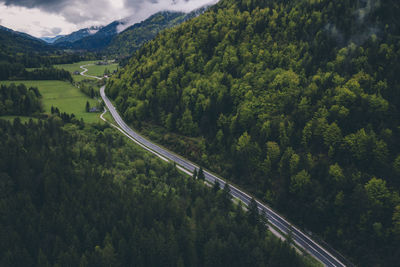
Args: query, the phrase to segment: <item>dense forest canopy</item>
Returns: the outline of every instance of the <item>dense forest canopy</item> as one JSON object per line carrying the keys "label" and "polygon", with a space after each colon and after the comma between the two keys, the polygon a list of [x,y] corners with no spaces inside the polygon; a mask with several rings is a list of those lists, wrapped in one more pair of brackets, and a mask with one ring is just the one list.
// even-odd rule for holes
{"label": "dense forest canopy", "polygon": [[161,140],[171,142],[171,132],[181,135],[172,146],[181,147],[182,140],[200,140],[189,149],[184,150],[187,156],[243,186],[284,213],[297,224],[318,234],[361,266],[396,266],[400,258],[400,199],[399,195],[400,183],[400,112],[400,5],[398,1],[350,0],[333,1],[321,0],[286,1],[282,0],[222,0],[208,12],[178,27],[164,32],[133,55],[131,62],[108,83],[107,93],[113,98],[125,118],[139,128],[147,121],[169,132]]}
{"label": "dense forest canopy", "polygon": [[18,85],[12,84],[8,86],[6,85],[0,85],[0,116],[5,115],[24,115],[26,116],[41,112],[43,110],[41,100],[41,95],[38,89],[34,87],[28,88],[23,84]]}
{"label": "dense forest canopy", "polygon": [[121,57],[127,57],[131,55],[135,51],[141,47],[144,43],[152,39],[162,30],[166,28],[170,28],[183,22],[186,18],[186,14],[181,12],[175,12],[165,11],[154,14],[147,19],[140,23],[135,24],[129,27],[122,32],[117,35],[113,38],[108,46],[104,49],[104,53],[114,55]]}
{"label": "dense forest canopy", "polygon": [[12,266],[160,266],[313,266],[293,250],[287,242],[282,242],[267,231],[266,225],[259,216],[256,208],[251,208],[246,213],[241,205],[234,205],[227,189],[221,190],[205,186],[202,181],[184,177],[172,164],[168,164],[147,153],[110,127],[102,125],[86,126],[80,121],[54,115],[47,120],[23,124],[16,118],[13,124],[0,119],[0,237],[0,265],[5,267]]}

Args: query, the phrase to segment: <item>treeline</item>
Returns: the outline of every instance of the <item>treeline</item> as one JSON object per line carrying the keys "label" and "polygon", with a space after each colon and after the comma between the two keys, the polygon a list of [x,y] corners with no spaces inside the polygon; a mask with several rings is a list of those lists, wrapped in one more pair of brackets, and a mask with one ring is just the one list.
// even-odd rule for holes
{"label": "treeline", "polygon": [[0,199],[1,219],[0,266],[203,266],[310,266],[286,242],[282,242],[270,234],[254,207],[245,213],[242,206],[233,204],[227,189],[221,190],[208,188],[201,181],[183,177],[173,165],[165,163],[150,155],[107,126],[99,125],[85,127],[83,123],[72,119],[68,125],[59,117],[55,115],[46,121],[30,122],[24,125],[16,118],[13,124],[0,119]]}
{"label": "treeline", "polygon": [[400,24],[396,17],[400,10],[398,1],[358,1],[346,0],[335,3],[331,1],[240,1],[222,0],[211,11],[176,28],[166,31],[134,54],[129,64],[110,80],[107,90],[126,119],[139,128],[148,121],[168,131],[193,138],[179,137],[172,139],[169,133],[157,138],[171,147],[183,147],[180,152],[249,190],[284,213],[297,224],[318,234],[361,266],[375,265],[396,266],[399,260],[400,226],[400,144],[400,112],[400,44],[399,40]]}
{"label": "treeline", "polygon": [[41,96],[37,88],[33,87],[28,88],[23,84],[17,85],[11,84],[9,85],[0,85],[0,115],[31,115],[42,111]]}
{"label": "treeline", "polygon": [[26,70],[24,66],[20,64],[0,63],[0,80],[59,80],[72,82],[72,78],[71,73],[67,71],[62,69],[58,69],[53,67],[34,69],[35,70]]}
{"label": "treeline", "polygon": [[105,84],[105,81],[103,80],[86,79],[81,82],[77,83],[77,85],[79,88],[81,92],[82,92],[91,98],[101,97],[100,96],[99,88]]}
{"label": "treeline", "polygon": [[[22,65],[27,68],[32,68],[49,67],[53,65],[65,64],[69,64],[81,61],[90,60],[95,60],[102,57],[98,54],[94,53],[85,53],[73,52],[55,51],[47,52],[43,51],[29,50],[32,48],[26,47],[22,52],[16,53],[14,51],[2,50],[5,48],[1,46],[0,51],[0,63],[3,64],[7,63],[10,64],[18,64]],[[24,45],[23,41],[21,45]]]}

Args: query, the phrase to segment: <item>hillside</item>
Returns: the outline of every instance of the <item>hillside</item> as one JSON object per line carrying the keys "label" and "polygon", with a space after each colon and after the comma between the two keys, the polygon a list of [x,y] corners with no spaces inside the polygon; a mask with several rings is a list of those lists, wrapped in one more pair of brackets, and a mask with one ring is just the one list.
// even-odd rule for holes
{"label": "hillside", "polygon": [[19,54],[26,54],[39,52],[43,52],[49,50],[53,50],[45,42],[27,34],[14,31],[6,27],[0,26],[0,61],[9,61],[15,58]]}
{"label": "hillside", "polygon": [[105,53],[121,56],[128,56],[138,49],[146,42],[152,39],[162,30],[166,28],[170,28],[183,22],[185,18],[186,13],[165,11],[157,13],[140,23],[135,24],[129,27],[125,30],[113,38],[111,42],[104,51]]}
{"label": "hillside", "polygon": [[234,205],[226,191],[208,188],[200,181],[183,177],[172,164],[168,164],[146,153],[112,128],[101,125],[88,126],[64,114],[34,123],[21,124],[20,119],[15,119],[13,124],[0,119],[0,182],[1,220],[0,265],[5,267],[20,266],[216,266],[312,266],[285,243],[268,233],[254,210],[244,212],[242,206]]}
{"label": "hillside", "polygon": [[132,53],[138,49],[146,42],[154,38],[161,30],[178,25],[185,21],[195,17],[202,13],[210,7],[205,6],[188,13],[186,13],[171,11],[164,11],[156,13],[145,20],[128,27],[120,33],[119,28],[127,24],[129,20],[128,18],[116,21],[115,21],[104,27],[83,29],[59,39],[54,42],[55,47],[66,48],[80,50],[98,51],[103,52],[109,55],[123,57],[129,57]]}
{"label": "hillside", "polygon": [[99,31],[102,27],[100,26],[91,26],[93,27],[81,29],[72,33],[61,37],[56,39],[53,43],[56,45],[57,44],[61,45],[64,43],[65,47],[66,45],[67,47],[68,43],[72,43],[80,40],[86,37],[93,35]]}
{"label": "hillside", "polygon": [[115,36],[109,45],[104,51],[105,53],[122,57],[129,57],[146,42],[153,39],[158,33],[165,29],[174,27],[205,12],[210,6],[205,6],[188,13],[168,11],[164,11],[157,13],[140,23],[135,24],[127,28],[127,29]]}
{"label": "hillside", "polygon": [[157,126],[150,133],[163,143],[251,191],[283,213],[297,224],[316,233],[360,266],[396,266],[399,260],[400,224],[400,147],[397,141],[400,137],[400,75],[400,23],[397,18],[400,8],[398,1],[346,0],[338,2],[305,0],[301,1],[245,1],[223,0],[208,12],[178,27],[164,32],[135,53],[129,64],[108,83],[107,92],[115,101],[123,116],[138,128]]}
{"label": "hillside", "polygon": [[98,51],[103,49],[108,46],[111,41],[118,33],[118,27],[126,23],[122,20],[120,21],[115,21],[106,26],[98,28],[95,30],[91,30],[84,29],[79,31],[79,36],[69,36],[71,37],[75,37],[77,38],[60,39],[55,43],[56,47],[64,48],[81,50]]}
{"label": "hillside", "polygon": [[47,43],[52,44],[58,40],[59,39],[65,37],[65,35],[58,35],[54,37],[41,37],[40,39],[46,42]]}
{"label": "hillside", "polygon": [[[0,26],[0,80],[17,79],[38,79],[47,75],[46,79],[53,78],[60,75],[65,77],[65,75],[49,67],[55,64],[63,64],[81,61],[87,59],[94,59],[95,55],[88,53],[84,54],[76,52],[66,52],[48,44],[44,41],[36,38],[25,33],[17,32],[7,28]],[[47,67],[43,70],[27,71],[26,68],[40,68],[42,67]]]}

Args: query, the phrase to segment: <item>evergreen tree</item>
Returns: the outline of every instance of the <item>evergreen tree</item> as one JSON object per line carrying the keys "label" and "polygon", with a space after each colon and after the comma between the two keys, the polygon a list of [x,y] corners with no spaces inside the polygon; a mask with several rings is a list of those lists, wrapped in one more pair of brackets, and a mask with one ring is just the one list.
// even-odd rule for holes
{"label": "evergreen tree", "polygon": [[205,180],[205,177],[204,172],[202,168],[203,167],[200,167],[197,177],[199,178],[197,179],[204,180]]}

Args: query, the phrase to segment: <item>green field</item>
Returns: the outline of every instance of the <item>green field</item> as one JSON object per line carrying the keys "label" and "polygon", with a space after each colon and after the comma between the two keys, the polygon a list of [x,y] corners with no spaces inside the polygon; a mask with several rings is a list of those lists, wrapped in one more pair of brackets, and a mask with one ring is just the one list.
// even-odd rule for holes
{"label": "green field", "polygon": [[107,68],[112,74],[113,71],[118,69],[118,64],[114,63],[116,64],[102,65],[95,65],[87,66],[88,71],[86,74],[94,76],[98,76],[99,77],[103,76],[104,73]]}
{"label": "green field", "polygon": [[82,118],[85,122],[90,123],[98,122],[102,121],[99,117],[101,113],[86,113],[85,108],[86,102],[89,101],[90,105],[93,106],[97,105],[97,100],[91,99],[81,92],[80,93],[79,89],[67,82],[59,81],[1,81],[0,84],[8,84],[13,83],[18,84],[22,83],[29,87],[37,87],[42,95],[42,100],[44,107],[45,113],[51,114],[51,107],[57,107],[61,112],[65,112],[69,114],[74,114],[78,119]]}
{"label": "green field", "polygon": [[74,80],[74,81],[79,82],[85,79],[92,79],[90,78],[79,75],[74,75],[75,70],[76,71],[80,72],[79,73],[83,71],[80,67],[80,66],[90,64],[94,64],[98,61],[83,61],[75,63],[72,64],[68,64],[54,65],[55,68],[62,69],[66,70],[70,72]]}
{"label": "green field", "polygon": [[80,66],[92,64],[94,64],[86,67],[88,70],[87,74],[89,75],[96,76],[103,76],[105,70],[107,69],[111,72],[112,72],[118,68],[118,64],[100,65],[94,65],[99,61],[83,61],[72,64],[71,64],[54,65],[55,68],[64,69],[70,72],[74,80],[74,81],[79,82],[86,79],[92,79],[94,78],[90,78],[79,75],[74,75],[75,70],[80,72],[83,71],[80,67]]}

